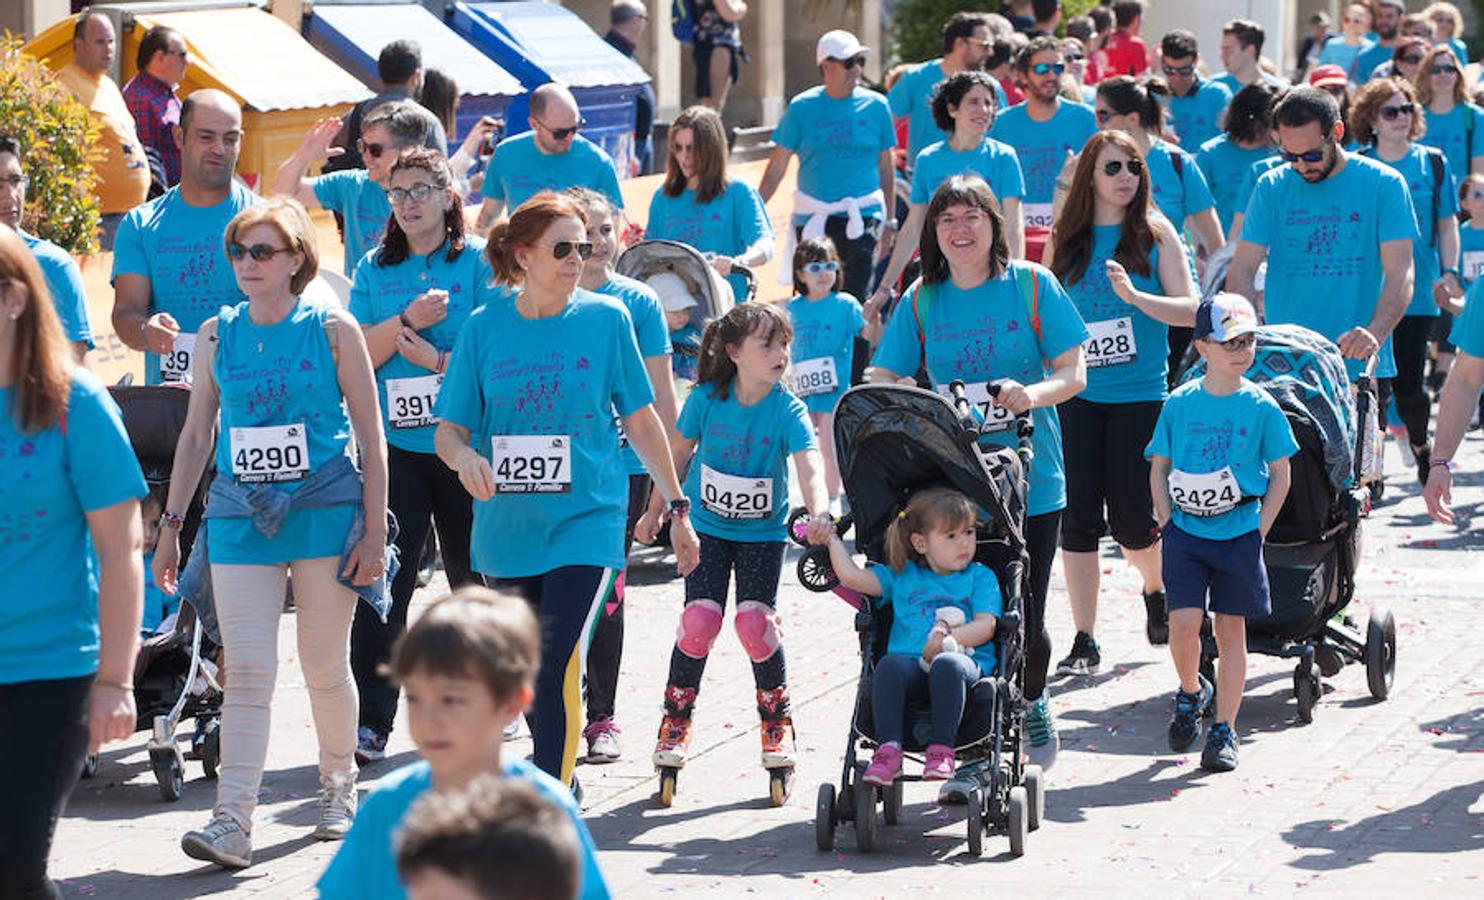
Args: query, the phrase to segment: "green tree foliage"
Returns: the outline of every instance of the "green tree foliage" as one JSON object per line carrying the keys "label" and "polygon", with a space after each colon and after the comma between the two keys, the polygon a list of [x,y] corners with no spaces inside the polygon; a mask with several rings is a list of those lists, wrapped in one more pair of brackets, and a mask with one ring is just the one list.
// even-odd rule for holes
{"label": "green tree foliage", "polygon": [[29,183],[23,227],[29,232],[52,241],[73,253],[96,252],[95,232],[100,214],[93,194],[95,175],[90,158],[98,137],[98,128],[91,123],[87,110],[54,77],[42,63],[21,52],[22,41],[7,31],[0,38],[0,129],[16,139],[21,147]]}
{"label": "green tree foliage", "polygon": [[[1001,0],[898,0],[893,7],[892,20],[893,37],[892,58],[898,62],[916,62],[942,56],[941,26],[950,16],[959,11],[998,12],[1002,5]],[[1062,0],[1062,23],[1074,16],[1084,14],[1091,7],[1097,5],[1098,0]],[[1064,33],[1064,25],[1057,30]],[[1484,0],[1473,0],[1483,4]]]}

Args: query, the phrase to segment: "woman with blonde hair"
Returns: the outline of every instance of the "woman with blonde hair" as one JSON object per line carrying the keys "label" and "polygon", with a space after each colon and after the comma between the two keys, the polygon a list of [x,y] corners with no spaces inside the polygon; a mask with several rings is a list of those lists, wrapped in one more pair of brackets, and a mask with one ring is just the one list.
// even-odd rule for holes
{"label": "woman with blonde hair", "polygon": [[1424,56],[1414,79],[1418,102],[1424,107],[1424,132],[1418,139],[1421,143],[1441,149],[1448,158],[1455,181],[1460,181],[1471,173],[1484,173],[1484,110],[1470,102],[1463,65],[1447,45],[1435,45]]}
{"label": "woman with blonde hair", "polygon": [[1449,2],[1435,2],[1424,9],[1420,15],[1432,25],[1432,39],[1435,44],[1447,47],[1452,50],[1460,64],[1465,65],[1469,62],[1466,46],[1460,37],[1464,34],[1464,21],[1461,13],[1457,6]]}

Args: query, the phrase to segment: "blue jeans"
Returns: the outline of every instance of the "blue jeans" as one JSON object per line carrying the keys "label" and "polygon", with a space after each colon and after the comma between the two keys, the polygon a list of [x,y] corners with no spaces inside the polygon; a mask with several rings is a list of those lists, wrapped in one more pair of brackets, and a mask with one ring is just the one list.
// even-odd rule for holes
{"label": "blue jeans", "polygon": [[918,657],[901,654],[886,654],[877,664],[874,675],[873,698],[875,736],[878,743],[903,742],[908,703],[918,707],[926,701],[930,710],[930,727],[927,743],[953,746],[965,705],[968,688],[980,678],[978,666],[970,656],[959,653],[945,653],[935,657],[927,674],[922,671]]}

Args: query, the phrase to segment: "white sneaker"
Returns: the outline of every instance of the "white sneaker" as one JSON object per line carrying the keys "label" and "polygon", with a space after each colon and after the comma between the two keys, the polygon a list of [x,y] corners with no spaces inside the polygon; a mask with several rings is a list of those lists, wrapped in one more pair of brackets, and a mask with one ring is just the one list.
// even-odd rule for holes
{"label": "white sneaker", "polygon": [[355,780],[351,777],[337,777],[329,779],[321,778],[320,807],[319,823],[312,836],[318,840],[329,841],[343,839],[352,826],[357,806],[357,796]]}
{"label": "white sneaker", "polygon": [[244,868],[251,864],[251,839],[234,818],[221,814],[216,814],[203,830],[186,832],[181,841],[181,849],[192,858],[231,868]]}

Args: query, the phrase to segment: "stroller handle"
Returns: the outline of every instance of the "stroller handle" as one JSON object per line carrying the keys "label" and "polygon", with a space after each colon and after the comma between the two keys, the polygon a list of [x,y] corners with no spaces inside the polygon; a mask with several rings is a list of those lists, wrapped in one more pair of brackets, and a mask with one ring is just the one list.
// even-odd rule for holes
{"label": "stroller handle", "polygon": [[[949,391],[955,408],[958,413],[965,428],[971,432],[978,433],[982,431],[981,424],[974,420],[972,404],[967,400],[965,383],[961,380],[956,379],[949,384]],[[1032,438],[1034,431],[1034,424],[1029,412],[1016,414],[1015,418],[1016,422],[1017,452],[1027,469],[1033,456]],[[988,393],[991,398],[997,398],[1003,387],[1004,379],[989,382],[986,387]]]}
{"label": "stroller handle", "polygon": [[[729,274],[733,274],[742,278],[746,285],[743,302],[749,302],[755,299],[757,292],[757,279],[756,274],[752,268],[734,261],[729,268]],[[701,254],[709,265],[718,254],[706,252]]]}

